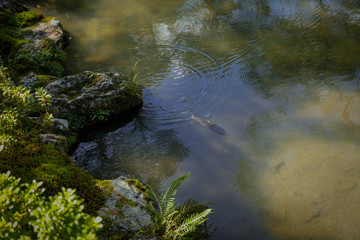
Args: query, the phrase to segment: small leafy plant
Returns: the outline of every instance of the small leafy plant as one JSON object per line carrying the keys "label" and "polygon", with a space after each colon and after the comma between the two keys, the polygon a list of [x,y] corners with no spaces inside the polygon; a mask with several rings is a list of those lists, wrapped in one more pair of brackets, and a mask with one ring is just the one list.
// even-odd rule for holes
{"label": "small leafy plant", "polygon": [[20,183],[20,179],[10,176],[10,172],[0,175],[0,239],[96,239],[96,231],[102,228],[101,217],[94,217],[82,212],[84,207],[82,204],[83,200],[79,199],[74,193],[74,190],[64,188],[58,194],[47,199],[41,195],[45,191],[41,187],[41,183],[34,180],[31,184],[25,183]]}
{"label": "small leafy plant", "polygon": [[51,106],[50,99],[51,95],[41,88],[37,90],[35,94],[38,102],[41,106],[45,108],[46,112],[42,117],[39,129],[34,129],[30,130],[26,127],[29,126],[29,120],[28,116],[33,112],[36,101],[31,95],[29,90],[21,86],[15,86],[8,76],[7,69],[0,65],[0,143],[0,149],[6,148],[9,144],[20,141],[24,141],[36,131],[43,129],[52,124],[53,116],[48,111],[48,106]]}
{"label": "small leafy plant", "polygon": [[[212,209],[207,207],[208,202],[200,202],[190,199],[185,202],[182,206],[178,206],[175,201],[175,197],[182,182],[191,174],[189,173],[181,177],[174,180],[166,191],[159,195],[149,186],[151,198],[153,199],[156,208],[153,212],[154,225],[150,229],[142,230],[142,232],[158,235],[166,239],[195,239],[195,236],[201,235],[201,231],[205,231],[202,225],[208,220],[207,216],[211,213],[213,213]],[[206,236],[206,233],[202,234]]]}
{"label": "small leafy plant", "polygon": [[100,110],[96,112],[92,112],[91,115],[91,120],[94,121],[95,119],[99,120],[103,120],[106,118],[104,117],[110,114],[109,110]]}

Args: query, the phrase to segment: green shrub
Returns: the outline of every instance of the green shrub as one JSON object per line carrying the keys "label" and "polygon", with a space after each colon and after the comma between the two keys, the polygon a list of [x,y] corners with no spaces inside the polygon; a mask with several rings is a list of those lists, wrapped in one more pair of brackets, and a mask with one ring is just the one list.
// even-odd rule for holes
{"label": "green shrub", "polygon": [[[30,91],[20,86],[14,86],[8,78],[5,69],[0,67],[0,108],[0,173],[11,171],[14,176],[22,178],[24,182],[29,182],[34,179],[38,181],[43,181],[46,188],[45,195],[50,196],[56,194],[63,187],[76,189],[78,193],[82,198],[86,199],[85,203],[87,212],[96,212],[100,207],[104,200],[103,192],[97,187],[94,178],[84,170],[76,166],[70,157],[53,146],[49,145],[40,144],[39,139],[39,134],[46,131],[47,127],[51,122],[51,115],[47,110],[50,96],[44,91],[40,89],[35,92],[36,97],[39,102],[35,104],[34,98],[30,95]],[[41,120],[37,121],[29,121],[29,114],[36,112],[41,116]]]}
{"label": "green shrub", "polygon": [[0,99],[2,103],[0,106],[0,146],[5,147],[15,142],[24,142],[32,136],[38,135],[43,129],[45,129],[52,124],[52,115],[46,111],[46,112],[40,113],[42,117],[42,120],[37,122],[29,121],[29,115],[34,113],[34,107],[36,104],[45,105],[45,111],[46,109],[46,104],[51,96],[46,93],[46,91],[36,92],[37,96],[37,102],[30,94],[30,90],[26,89],[21,86],[15,86],[10,80],[6,71],[7,69],[0,66]]}
{"label": "green shrub", "polygon": [[40,188],[41,182],[34,181],[30,184],[21,184],[20,179],[16,179],[8,173],[0,175],[0,210],[1,214],[0,221],[0,238],[5,239],[96,239],[96,231],[102,228],[100,217],[95,218],[82,212],[84,208],[82,204],[83,200],[79,199],[75,194],[74,190],[62,188],[61,192],[47,200],[42,194],[45,190]]}
{"label": "green shrub", "polygon": [[14,15],[10,21],[10,23],[17,26],[22,28],[25,27],[33,25],[40,21],[44,17],[43,14],[35,11],[26,11],[22,12],[14,14]]}

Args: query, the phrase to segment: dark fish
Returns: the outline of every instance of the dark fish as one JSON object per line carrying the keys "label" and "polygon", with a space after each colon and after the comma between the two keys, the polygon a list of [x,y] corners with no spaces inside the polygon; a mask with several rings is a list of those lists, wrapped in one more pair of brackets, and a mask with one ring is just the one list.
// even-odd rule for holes
{"label": "dark fish", "polygon": [[212,122],[209,120],[204,119],[194,116],[191,112],[191,119],[192,119],[197,122],[204,126],[209,128],[210,129],[214,132],[220,135],[226,135],[226,134],[225,130],[216,124]]}

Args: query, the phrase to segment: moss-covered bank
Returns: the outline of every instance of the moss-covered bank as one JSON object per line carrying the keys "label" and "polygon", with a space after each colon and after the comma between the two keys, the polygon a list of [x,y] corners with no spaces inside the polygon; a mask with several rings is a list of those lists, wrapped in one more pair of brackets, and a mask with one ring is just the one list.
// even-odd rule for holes
{"label": "moss-covered bank", "polygon": [[[79,116],[80,110],[69,105],[66,112],[56,111],[56,107],[60,107],[55,100],[70,94],[73,89],[53,95],[50,102],[44,107],[35,102],[28,106],[32,110],[16,116],[18,127],[22,128],[21,134],[9,132],[5,125],[0,130],[0,134],[12,135],[14,141],[3,149],[0,142],[0,172],[10,171],[13,176],[21,178],[23,182],[30,182],[34,179],[43,182],[46,189],[45,196],[51,196],[60,191],[62,187],[76,189],[76,193],[85,200],[86,207],[84,211],[94,214],[103,206],[106,194],[102,187],[106,182],[100,183],[91,176],[86,170],[79,168],[67,154],[51,144],[45,144],[40,141],[39,134],[51,133],[65,135],[68,147],[77,142],[77,132],[81,127],[86,126],[106,120],[104,114],[110,117],[141,103],[142,99],[140,86],[123,76],[117,82],[103,81],[104,75],[100,74],[91,74],[85,73],[82,77],[89,81],[75,90],[81,95],[73,96],[66,100],[71,101],[80,96],[84,97],[81,107],[88,109]],[[37,88],[46,87],[51,83],[61,80],[66,82],[67,78],[62,79],[65,73],[63,65],[65,58],[64,48],[69,42],[68,34],[55,18],[45,18],[40,12],[32,11],[15,1],[11,0],[12,4],[4,8],[4,1],[0,1],[0,64],[8,69],[8,73],[1,72],[0,77],[0,116],[9,117],[9,110],[16,108],[1,97],[5,92],[4,88],[15,85],[22,85],[28,88],[34,95]],[[104,105],[97,105],[95,109],[87,106],[93,106],[96,99],[89,98],[88,92],[98,94],[97,84],[100,89],[106,82],[110,87],[111,91],[120,90]],[[71,123],[68,129],[62,130],[48,127],[44,128],[41,123],[43,114],[50,114],[53,109],[55,117],[63,117]],[[8,77],[12,79],[12,83],[8,82]]]}

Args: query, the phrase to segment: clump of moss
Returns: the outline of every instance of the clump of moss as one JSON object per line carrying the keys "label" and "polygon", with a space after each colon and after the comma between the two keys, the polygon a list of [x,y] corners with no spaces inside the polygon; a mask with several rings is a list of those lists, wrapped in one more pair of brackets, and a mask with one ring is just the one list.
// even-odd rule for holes
{"label": "clump of moss", "polygon": [[118,210],[121,211],[121,210],[125,205],[129,205],[133,207],[137,207],[139,205],[133,201],[129,199],[124,196],[120,196],[117,200],[116,205],[115,205]]}
{"label": "clump of moss", "polygon": [[28,72],[34,72],[42,74],[55,76],[57,77],[61,77],[64,75],[65,71],[61,63],[64,58],[64,53],[55,47],[51,49],[45,49],[39,50],[34,54],[33,54],[25,49],[21,51],[15,53],[10,65],[12,70],[13,70],[13,74],[18,75],[24,74]]}
{"label": "clump of moss", "polygon": [[45,87],[50,83],[57,80],[58,78],[54,76],[48,75],[39,75],[38,74],[37,79],[36,83],[31,87],[31,92],[34,92],[37,88],[44,87]]}
{"label": "clump of moss", "polygon": [[47,189],[45,193],[48,197],[54,195],[60,191],[62,187],[76,189],[76,193],[85,200],[86,207],[85,211],[89,213],[96,213],[104,202],[104,195],[102,190],[97,186],[94,178],[86,171],[80,168],[74,163],[72,159],[52,146],[41,144],[35,141],[29,141],[24,144],[14,144],[7,149],[0,152],[0,172],[5,172],[10,171],[16,177],[21,177],[23,182],[30,182],[34,179],[43,182],[43,186]]}
{"label": "clump of moss", "polygon": [[151,201],[151,198],[149,188],[147,187],[143,184],[137,179],[125,179],[125,180],[129,185],[133,186],[142,193],[147,201]]}
{"label": "clump of moss", "polygon": [[10,23],[14,25],[22,28],[27,27],[33,25],[37,23],[44,18],[43,14],[36,11],[25,11],[23,12],[17,13],[10,19]]}
{"label": "clump of moss", "polygon": [[112,193],[114,188],[111,184],[112,180],[100,180],[96,179],[96,185],[104,192],[104,196],[108,196],[109,198],[111,195],[111,191]]}

